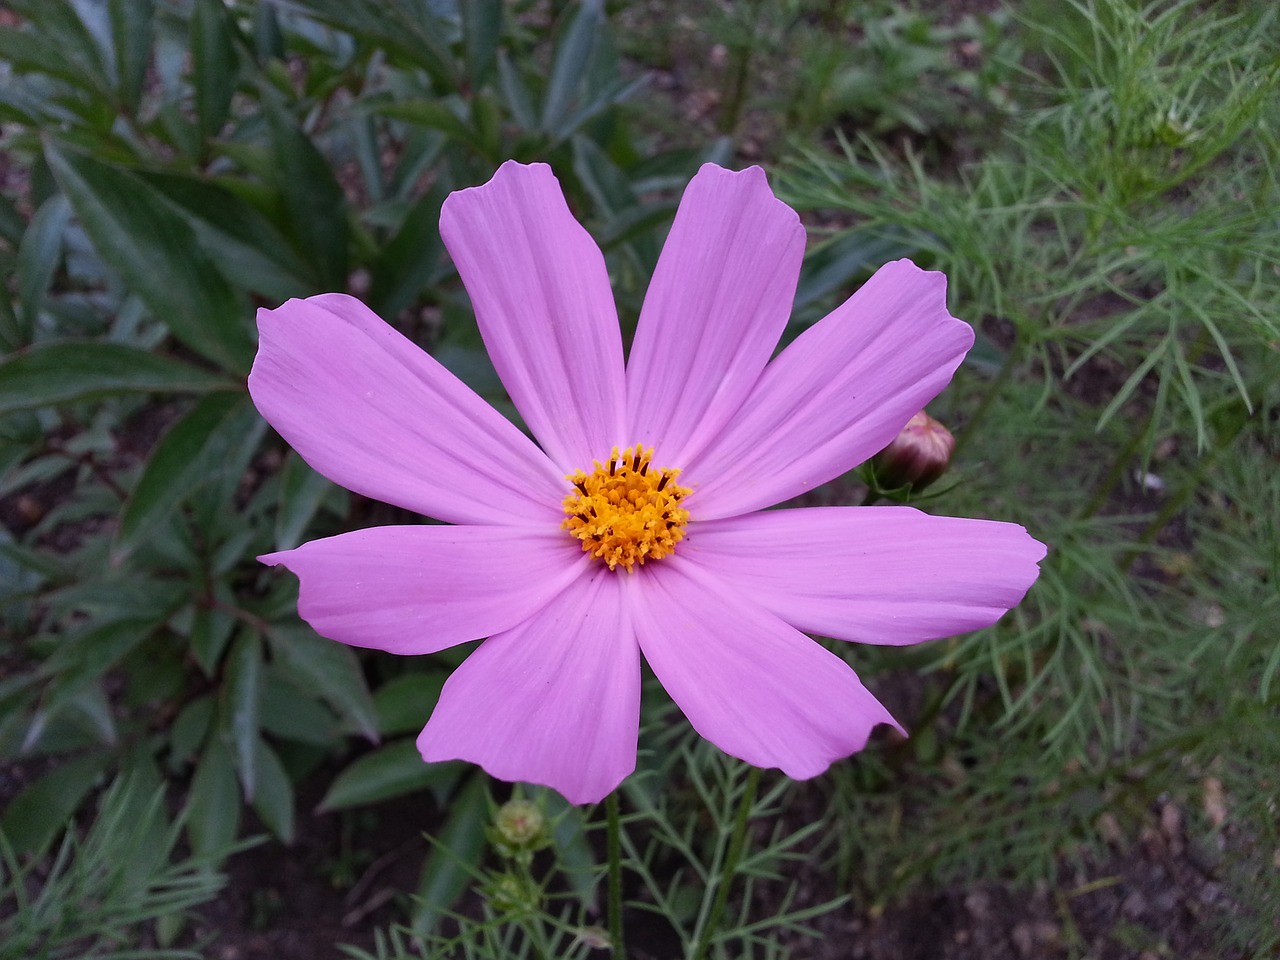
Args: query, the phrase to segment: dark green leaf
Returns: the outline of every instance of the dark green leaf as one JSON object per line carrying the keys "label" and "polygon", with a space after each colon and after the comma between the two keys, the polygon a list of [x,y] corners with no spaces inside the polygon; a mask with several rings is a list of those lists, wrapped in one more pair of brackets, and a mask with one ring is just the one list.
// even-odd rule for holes
{"label": "dark green leaf", "polygon": [[249,437],[258,417],[246,394],[225,392],[205,396],[180,420],[171,427],[157,445],[137,481],[123,509],[115,547],[119,555],[130,553],[148,529],[199,487],[217,478],[234,451]]}
{"label": "dark green leaf", "polygon": [[111,343],[65,342],[44,344],[18,352],[0,362],[0,414],[62,403],[89,400],[110,394],[164,392],[202,392],[231,389],[234,385],[221,376],[160,355],[122,344]]}
{"label": "dark green leaf", "polygon": [[330,748],[340,739],[334,714],[316,698],[314,691],[291,682],[274,664],[266,669],[266,681],[261,710],[261,728],[275,737]]}
{"label": "dark green leaf", "polygon": [[314,470],[295,454],[290,454],[280,474],[280,492],[275,528],[275,545],[277,550],[293,549],[301,543],[304,531],[318,510],[325,495],[335,487],[332,483]]}
{"label": "dark green leaf", "polygon": [[218,606],[207,607],[201,606],[196,609],[189,638],[192,653],[200,666],[208,676],[213,676],[237,622],[232,613]]}
{"label": "dark green leaf", "polygon": [[224,853],[237,837],[242,802],[230,753],[216,736],[208,744],[191,784],[187,808],[187,828],[193,849],[198,856],[211,856]]}
{"label": "dark green leaf", "polygon": [[236,372],[247,372],[254,351],[249,329],[249,311],[198,245],[191,226],[140,179],[120,169],[75,152],[46,144],[45,157],[100,257],[141,297],[156,318],[165,323],[176,337],[201,354]]}
{"label": "dark green leaf", "polygon": [[456,90],[458,85],[448,45],[455,41],[457,32],[449,21],[432,13],[437,4],[424,3],[419,0],[304,0],[304,6],[322,19],[361,39],[364,43],[380,45],[393,59],[425,70],[439,89]]}
{"label": "dark green leaf", "polygon": [[284,768],[275,752],[265,742],[259,742],[255,751],[258,765],[256,770],[257,792],[253,800],[253,807],[273,834],[286,844],[291,843],[294,837],[294,795],[292,785]]}
{"label": "dark green leaf", "polygon": [[465,769],[458,763],[427,764],[422,759],[413,739],[389,744],[361,757],[347,767],[335,780],[320,803],[319,810],[326,812],[375,803],[394,797],[429,789],[437,791],[448,790]]}
{"label": "dark green leaf", "polygon": [[484,778],[476,774],[451,802],[449,815],[436,839],[436,847],[424,863],[411,923],[415,935],[427,935],[434,931],[446,912],[470,886],[474,879],[473,872],[486,843],[485,830],[489,811]]}
{"label": "dark green leaf", "polygon": [[795,312],[799,312],[812,303],[848,286],[856,279],[863,279],[888,260],[916,253],[916,248],[907,244],[903,238],[886,235],[883,230],[871,230],[864,228],[852,228],[812,248],[805,256],[794,305]]}
{"label": "dark green leaf", "polygon": [[474,91],[478,91],[486,83],[494,68],[495,57],[502,31],[502,0],[464,0],[461,7],[464,36],[464,47],[469,81]]}
{"label": "dark green leaf", "polygon": [[5,30],[0,35],[0,58],[10,62],[21,72],[45,73],[67,81],[76,87],[104,97],[110,92],[110,86],[103,47],[89,31],[72,3],[41,0],[10,0],[7,5],[37,29],[22,32]]}
{"label": "dark green leaf", "polygon": [[52,714],[70,702],[85,688],[101,680],[104,674],[113,667],[152,633],[156,626],[155,621],[128,619],[65,637],[47,664],[47,668],[56,678],[45,698],[43,708]]}
{"label": "dark green leaf", "polygon": [[204,695],[188,703],[178,715],[169,731],[170,754],[172,762],[184,763],[194,756],[204,743],[213,724],[215,703],[212,695]]}
{"label": "dark green leaf", "polygon": [[207,251],[224,275],[241,287],[274,301],[306,296],[316,291],[319,280],[314,270],[294,251],[285,237],[255,205],[218,182],[179,172],[141,171],[137,175],[174,205],[195,231],[201,248]]}
{"label": "dark green leaf", "polygon": [[370,306],[381,315],[393,317],[411,305],[424,288],[435,282],[449,269],[444,260],[444,249],[439,233],[439,218],[446,191],[437,188],[429,191],[414,204],[396,235],[386,246],[372,265],[372,284],[369,297]]}
{"label": "dark green leaf", "polygon": [[499,85],[507,108],[520,127],[526,130],[533,130],[537,124],[537,115],[528,90],[521,77],[517,68],[504,51],[499,51],[497,60]]}
{"label": "dark green leaf", "polygon": [[63,236],[71,216],[71,207],[63,195],[55,195],[42,204],[35,214],[19,248],[16,267],[19,300],[22,306],[24,339],[29,339],[34,329],[43,300],[61,259]]}
{"label": "dark green leaf", "polygon": [[28,787],[12,800],[0,821],[0,829],[17,854],[36,854],[43,850],[65,827],[106,766],[110,755],[103,753],[94,753],[60,765]]}
{"label": "dark green leaf", "polygon": [[231,101],[235,91],[238,67],[236,51],[225,5],[221,0],[195,0],[190,23],[190,44],[193,61],[193,80],[196,110],[202,135],[205,139],[216,137],[229,117]]}
{"label": "dark green leaf", "polygon": [[487,145],[482,135],[461,118],[442,100],[412,99],[387,103],[376,107],[376,113],[439,131],[456,141],[470,147],[482,156],[488,157]]}
{"label": "dark green leaf", "polygon": [[280,104],[268,102],[266,108],[275,155],[275,185],[283,201],[287,227],[297,248],[308,261],[315,265],[322,288],[341,289],[345,286],[348,266],[348,227],[345,196],[328,162]]}
{"label": "dark green leaf", "polygon": [[394,735],[421,730],[434,707],[447,676],[444,671],[434,670],[429,672],[404,674],[389,681],[378,690],[374,698],[380,732],[385,736]]}
{"label": "dark green leaf", "polygon": [[269,3],[256,3],[253,7],[252,29],[257,59],[261,62],[272,60],[283,60],[285,53],[284,42],[276,6]]}
{"label": "dark green leaf", "polygon": [[26,219],[18,208],[14,198],[0,193],[0,237],[13,246],[17,246],[28,227]]}
{"label": "dark green leaf", "polygon": [[154,10],[154,0],[108,0],[112,40],[115,57],[116,87],[121,104],[132,114],[136,114],[143,88],[150,56]]}
{"label": "dark green leaf", "polygon": [[252,801],[255,796],[258,761],[260,714],[263,686],[263,664],[259,638],[256,634],[246,631],[233,647],[228,657],[226,706],[230,713],[226,720],[236,763],[246,800]]}
{"label": "dark green leaf", "polygon": [[604,25],[603,0],[583,0],[556,48],[543,107],[540,130],[547,133],[559,129],[577,104],[598,34]]}
{"label": "dark green leaf", "polygon": [[371,741],[377,741],[377,718],[372,699],[357,661],[351,649],[339,643],[322,638],[307,626],[300,624],[275,624],[268,633],[273,652],[284,668],[302,683],[309,685],[361,734]]}

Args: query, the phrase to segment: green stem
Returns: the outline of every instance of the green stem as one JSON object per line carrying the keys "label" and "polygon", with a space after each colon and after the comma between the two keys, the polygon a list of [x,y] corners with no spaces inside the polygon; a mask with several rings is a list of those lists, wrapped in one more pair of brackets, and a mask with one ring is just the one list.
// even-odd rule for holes
{"label": "green stem", "polygon": [[715,899],[692,960],[705,960],[715,939],[723,913],[727,905],[730,888],[745,847],[748,823],[756,799],[762,769],[752,766],[737,812],[733,834],[720,878]]}
{"label": "green stem", "polygon": [[609,936],[613,957],[624,959],[626,955],[623,937],[622,913],[623,909],[621,855],[620,822],[618,791],[614,790],[606,799],[608,870],[608,914]]}
{"label": "green stem", "polygon": [[1119,482],[1139,449],[1146,441],[1154,425],[1155,409],[1154,405],[1146,417],[1133,432],[1124,447],[1118,452],[1091,499],[1080,514],[1080,519],[1088,519],[1094,516],[1108,500],[1112,492]]}
{"label": "green stem", "polygon": [[955,435],[956,445],[952,455],[953,462],[989,412],[998,396],[1012,378],[1016,367],[1021,361],[1022,347],[1022,336],[1016,329],[1014,340],[996,377],[992,380],[979,405],[967,422]]}

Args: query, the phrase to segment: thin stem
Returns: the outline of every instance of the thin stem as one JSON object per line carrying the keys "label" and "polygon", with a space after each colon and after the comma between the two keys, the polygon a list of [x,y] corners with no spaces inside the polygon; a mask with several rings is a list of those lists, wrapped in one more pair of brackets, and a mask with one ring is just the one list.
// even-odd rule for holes
{"label": "thin stem", "polygon": [[761,768],[752,766],[738,809],[729,850],[723,866],[715,899],[699,942],[693,954],[692,960],[705,960],[715,939],[727,903],[731,885],[744,851],[750,814],[754,806],[761,777]]}
{"label": "thin stem", "polygon": [[608,914],[609,936],[613,957],[618,958],[625,958],[626,954],[623,935],[622,911],[623,907],[621,861],[620,821],[618,790],[609,793],[606,800],[608,868]]}
{"label": "thin stem", "polygon": [[998,396],[1013,377],[1016,366],[1021,363],[1022,347],[1022,334],[1015,328],[1014,340],[997,375],[990,383],[977,408],[966,423],[955,435],[956,445],[952,455],[953,462],[989,412]]}

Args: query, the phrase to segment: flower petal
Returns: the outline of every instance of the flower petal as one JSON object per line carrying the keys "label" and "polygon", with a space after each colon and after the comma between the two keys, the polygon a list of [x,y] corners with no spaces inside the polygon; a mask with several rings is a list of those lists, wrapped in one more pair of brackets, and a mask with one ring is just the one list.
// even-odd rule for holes
{"label": "flower petal", "polygon": [[845,472],[886,446],[913,415],[944,388],[974,340],[970,326],[950,316],[946,307],[944,274],[921,270],[906,259],[883,266],[853,297],[803,334],[770,364],[734,419],[686,468],[680,482],[696,490],[687,505],[697,520],[741,514],[791,498]]}
{"label": "flower petal", "polygon": [[647,662],[698,733],[727,753],[760,767],[778,767],[793,779],[805,779],[823,772],[832,762],[864,748],[873,727],[882,723],[901,728],[842,660],[702,569],[675,556],[644,568],[629,583],[636,634]]}
{"label": "flower petal", "polygon": [[354,646],[375,648],[402,655],[426,654],[509,629],[533,615],[588,569],[589,558],[559,531],[533,532],[525,528],[433,525],[407,525],[364,529],[304,544],[296,549],[265,555],[258,559],[270,565],[282,564],[300,578],[299,614],[323,636]]}
{"label": "flower petal", "polygon": [[931,516],[908,507],[837,507],[771,511],[693,525],[680,547],[681,556],[711,571],[794,627],[810,633],[865,643],[903,645],[987,627],[1020,601],[1039,573],[1037,562],[1045,556],[1046,548],[1015,523]]}
{"label": "flower petal", "polygon": [[572,803],[596,803],[616,787],[635,767],[640,697],[640,661],[620,589],[621,577],[597,566],[595,575],[582,579],[525,622],[484,642],[447,680],[435,710],[417,742],[423,758],[429,762],[457,759],[475,762],[500,779],[543,784],[559,791]]}
{"label": "flower petal", "polygon": [[559,471],[528,438],[437,362],[352,297],[334,294],[287,302],[277,309],[258,311],[259,349],[249,379],[249,390],[261,414],[315,470],[354,492],[446,521],[521,524],[559,522],[566,484]]}
{"label": "flower petal", "polygon": [[805,232],[795,212],[774,197],[760,167],[734,173],[707,163],[686,189],[647,292],[627,366],[627,442],[655,444],[662,462],[678,466],[721,430],[755,383],[776,346],[791,310],[805,244]]}
{"label": "flower petal", "polygon": [[469,293],[484,342],[509,395],[536,438],[563,474],[587,466],[620,442],[623,371],[621,335],[606,266],[599,248],[570,212],[555,176],[546,164],[521,165],[508,160],[487,184],[453,193],[443,203],[440,232]]}

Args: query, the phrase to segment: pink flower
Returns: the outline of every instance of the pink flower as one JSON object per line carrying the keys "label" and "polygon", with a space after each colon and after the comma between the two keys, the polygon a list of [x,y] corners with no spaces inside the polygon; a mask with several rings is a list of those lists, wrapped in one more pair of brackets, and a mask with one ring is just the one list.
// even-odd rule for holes
{"label": "pink flower", "polygon": [[635,768],[642,656],[699,733],[731,755],[803,780],[863,747],[876,724],[899,726],[848,666],[803,632],[865,643],[903,645],[988,626],[1024,596],[1046,551],[1017,524],[929,516],[908,507],[765,509],[840,475],[881,449],[945,386],[973,341],[972,330],[945,309],[945,278],[903,260],[883,266],[856,294],[771,360],[793,300],[806,237],[797,215],[771,194],[762,171],[703,167],[686,190],[651,283],[626,364],[604,258],[570,211],[548,166],[508,163],[486,185],[455,192],[444,204],[440,230],[469,293],[489,355],[536,444],[421,350],[351,297],[328,294],[258,312],[261,343],[248,386],[262,415],[317,471],[353,491],[447,522],[359,530],[260,558],[300,576],[299,613],[321,634],[346,644],[421,655],[487,636],[449,680],[418,742],[424,760],[466,759],[501,778],[549,785],[577,804],[601,800]]}

